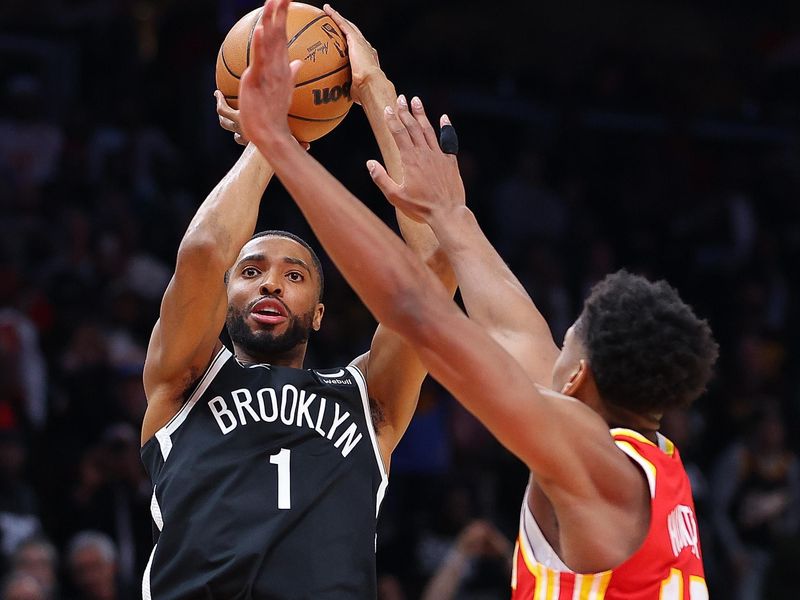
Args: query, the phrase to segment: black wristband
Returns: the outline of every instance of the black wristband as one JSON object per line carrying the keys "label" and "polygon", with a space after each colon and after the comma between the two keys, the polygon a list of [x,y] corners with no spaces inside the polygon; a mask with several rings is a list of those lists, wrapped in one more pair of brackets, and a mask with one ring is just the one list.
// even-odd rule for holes
{"label": "black wristband", "polygon": [[440,146],[443,153],[448,154],[457,155],[459,148],[458,137],[453,126],[448,124],[441,127],[439,139]]}

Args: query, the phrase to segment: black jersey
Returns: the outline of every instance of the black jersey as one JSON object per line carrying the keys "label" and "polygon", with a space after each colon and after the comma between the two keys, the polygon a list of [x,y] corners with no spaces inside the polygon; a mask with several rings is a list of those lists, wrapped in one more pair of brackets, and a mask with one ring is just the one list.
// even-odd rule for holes
{"label": "black jersey", "polygon": [[387,483],[375,436],[364,377],[354,366],[332,370],[307,370],[265,365],[243,366],[223,347],[180,412],[142,448],[142,457],[154,485],[151,507],[157,539],[143,578],[144,600],[209,599],[287,599],[367,599],[376,597],[375,564],[376,517]]}

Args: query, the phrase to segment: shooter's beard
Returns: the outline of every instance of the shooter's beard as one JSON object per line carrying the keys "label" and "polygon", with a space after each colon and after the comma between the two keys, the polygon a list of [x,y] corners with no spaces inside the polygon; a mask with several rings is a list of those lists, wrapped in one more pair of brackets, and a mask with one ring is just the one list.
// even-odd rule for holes
{"label": "shooter's beard", "polygon": [[296,351],[298,346],[307,342],[312,329],[313,311],[300,315],[289,315],[289,324],[283,333],[277,335],[268,329],[263,329],[254,331],[247,325],[243,313],[229,305],[226,317],[226,326],[229,336],[235,345],[260,362],[271,363]]}

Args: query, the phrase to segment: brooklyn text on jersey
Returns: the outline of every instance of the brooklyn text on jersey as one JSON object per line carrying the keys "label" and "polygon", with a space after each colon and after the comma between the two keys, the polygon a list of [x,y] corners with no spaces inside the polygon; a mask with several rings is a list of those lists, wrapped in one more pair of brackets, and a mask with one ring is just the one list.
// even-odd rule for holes
{"label": "brooklyn text on jersey", "polygon": [[270,387],[259,388],[254,394],[247,388],[232,390],[227,400],[222,396],[216,396],[207,403],[223,435],[227,435],[239,426],[256,423],[273,423],[279,420],[286,425],[310,428],[324,438],[333,441],[338,431],[342,432],[333,443],[335,448],[341,448],[342,457],[346,457],[361,440],[363,435],[347,410],[343,409],[338,402],[329,402],[326,398],[315,393],[308,393],[290,384],[286,384],[278,390]]}
{"label": "brooklyn text on jersey", "polygon": [[142,448],[142,456],[154,486],[151,508],[156,542],[142,582],[144,599],[168,600],[244,598],[354,600],[376,596],[375,565],[375,532],[378,512],[388,482],[380,456],[364,377],[355,366],[326,370],[311,370],[265,365],[241,365],[226,348],[221,350],[179,413]]}

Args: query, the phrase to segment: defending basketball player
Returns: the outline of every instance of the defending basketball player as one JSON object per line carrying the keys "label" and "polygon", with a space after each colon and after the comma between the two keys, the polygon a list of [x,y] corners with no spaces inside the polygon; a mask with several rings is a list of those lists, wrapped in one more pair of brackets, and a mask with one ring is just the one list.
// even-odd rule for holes
{"label": "defending basketball player", "polygon": [[[391,453],[408,425],[426,371],[413,349],[395,332],[379,325],[368,353],[335,369],[303,370],[302,366],[310,334],[323,325],[323,276],[318,258],[304,241],[287,232],[271,231],[253,236],[262,195],[274,172],[269,161],[250,144],[234,167],[200,206],[180,245],[175,272],[164,297],[148,350],[144,376],[148,405],[142,429],[143,458],[155,486],[151,507],[158,538],[143,578],[143,598],[191,598],[360,599],[375,597],[375,525],[386,484]],[[353,25],[334,14],[348,38],[353,76],[352,93],[364,107],[387,163],[399,169],[399,154],[382,117],[383,106],[397,98],[393,87],[379,68],[375,52]],[[440,261],[430,228],[398,215],[407,242],[454,286],[446,261]],[[217,94],[221,125],[240,136],[236,114]],[[219,333],[225,325],[233,342],[233,354],[219,342]]]}
{"label": "defending basketball player", "polygon": [[[532,381],[560,393],[544,392],[558,404],[556,413],[527,422],[531,436],[542,436],[542,428],[553,428],[563,441],[529,463],[532,473],[522,506],[512,582],[513,599],[579,599],[704,600],[708,598],[690,486],[676,447],[658,432],[661,416],[669,408],[688,405],[704,391],[718,350],[706,322],[699,320],[666,282],[653,283],[623,271],[609,276],[593,288],[576,323],[569,330],[559,351],[546,322],[523,287],[485,237],[466,202],[456,160],[425,141],[433,132],[419,99],[411,101],[412,116],[403,106],[387,118],[403,155],[404,181],[399,186],[377,162],[370,165],[372,177],[391,203],[415,219],[430,224],[455,271],[468,314],[518,361]],[[602,419],[606,429],[582,426],[583,418]],[[495,432],[503,442],[504,429]],[[588,406],[595,414],[584,414]]]}
{"label": "defending basketball player", "polygon": [[389,182],[376,162],[368,166],[391,200],[416,218],[428,220],[451,259],[472,318],[465,317],[422,263],[374,216],[317,163],[291,142],[285,116],[295,65],[290,66],[280,40],[287,0],[269,0],[254,39],[258,54],[242,81],[242,126],[262,151],[275,155],[274,169],[345,276],[380,322],[400,333],[414,346],[430,372],[532,470],[532,481],[524,503],[520,547],[513,584],[516,598],[673,600],[680,598],[707,599],[691,491],[676,449],[656,432],[664,409],[692,401],[705,389],[718,350],[709,329],[665,282],[654,284],[621,271],[595,287],[559,353],[541,315],[480,232],[465,206],[456,161],[438,151],[433,130],[416,101],[413,115],[403,103],[386,109],[387,122],[403,155],[404,179],[401,185]]}

